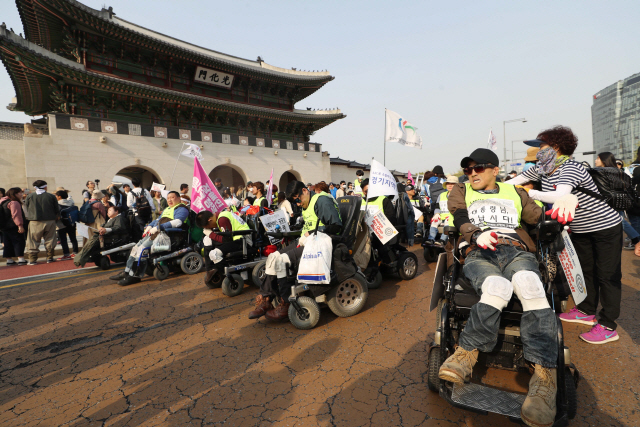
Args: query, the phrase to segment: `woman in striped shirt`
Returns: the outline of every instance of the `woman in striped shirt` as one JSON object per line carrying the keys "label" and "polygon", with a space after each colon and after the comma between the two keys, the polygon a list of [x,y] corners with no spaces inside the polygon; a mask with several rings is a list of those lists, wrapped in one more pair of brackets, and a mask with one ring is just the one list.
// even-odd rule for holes
{"label": "woman in striped shirt", "polygon": [[[542,191],[530,190],[529,194],[533,199],[548,203],[552,203],[572,193],[578,199],[578,208],[571,224],[571,239],[581,264],[587,290],[587,298],[568,312],[560,315],[561,321],[586,324],[592,326],[590,332],[581,334],[580,339],[593,344],[601,344],[618,340],[615,320],[619,317],[621,297],[621,272],[622,228],[620,215],[603,201],[575,189],[580,187],[599,194],[598,190],[591,177],[582,164],[570,159],[577,146],[578,139],[568,127],[558,126],[540,133],[535,140],[525,141],[527,145],[540,147],[540,151],[537,155],[538,164],[508,182],[515,185],[530,181],[542,181]],[[598,302],[603,306],[596,319]]]}

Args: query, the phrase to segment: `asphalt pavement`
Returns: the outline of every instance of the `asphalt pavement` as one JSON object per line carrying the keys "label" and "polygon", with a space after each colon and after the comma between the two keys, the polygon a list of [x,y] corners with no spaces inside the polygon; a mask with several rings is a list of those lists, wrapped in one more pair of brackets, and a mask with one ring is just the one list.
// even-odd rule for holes
{"label": "asphalt pavement", "polygon": [[[504,416],[481,415],[453,408],[426,387],[427,349],[435,334],[435,312],[428,312],[435,264],[425,264],[418,246],[414,246],[421,263],[418,276],[408,283],[389,276],[378,290],[371,290],[364,312],[349,318],[339,318],[323,308],[319,325],[313,330],[301,331],[289,324],[247,319],[258,289],[247,285],[242,295],[230,299],[219,290],[208,290],[202,283],[203,275],[171,275],[162,283],[151,277],[125,289],[106,279],[119,269],[109,271],[91,270],[72,276],[17,280],[0,287],[0,426],[199,426],[203,425],[254,426],[372,426],[497,426],[512,425]],[[640,259],[625,251],[623,255],[623,301],[618,342],[597,347],[578,340],[578,334],[587,330],[588,326],[565,325],[565,340],[582,375],[578,388],[578,414],[570,426],[640,426]]]}

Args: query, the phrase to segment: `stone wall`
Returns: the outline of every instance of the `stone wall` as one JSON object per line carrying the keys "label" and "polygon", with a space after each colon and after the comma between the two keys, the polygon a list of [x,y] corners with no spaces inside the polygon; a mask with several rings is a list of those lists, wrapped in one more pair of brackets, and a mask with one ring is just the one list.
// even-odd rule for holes
{"label": "stone wall", "polygon": [[[101,179],[100,188],[105,188],[123,168],[136,167],[149,170],[168,186],[175,166],[171,189],[178,189],[181,183],[191,183],[193,174],[193,159],[181,156],[176,165],[176,160],[183,141],[153,137],[96,132],[56,128],[56,116],[51,114],[49,120],[49,134],[38,138],[25,136],[22,163],[26,168],[26,181],[31,182],[37,179],[47,180],[50,189],[59,186],[69,189],[77,204],[81,201],[80,194],[87,180]],[[204,158],[202,164],[206,172],[211,172],[216,166],[225,165],[236,170],[245,181],[267,181],[273,167],[274,182],[278,182],[282,174],[289,170],[306,182],[315,182],[329,179],[331,175],[329,159],[320,152],[302,151],[237,145],[197,142],[203,145],[202,152]],[[107,142],[101,142],[101,137],[105,137]],[[28,153],[25,160],[24,152]]]}
{"label": "stone wall", "polygon": [[[331,170],[331,182],[338,183],[343,180],[347,182],[354,182],[356,178],[356,171],[359,169],[348,167],[345,165],[338,165],[334,164],[330,166]],[[369,178],[369,171],[364,171],[364,178]]]}
{"label": "stone wall", "polygon": [[25,171],[25,152],[23,140],[24,131],[20,126],[0,124],[0,187],[4,188],[7,190],[12,187],[18,187],[23,188],[27,187],[27,181]]}

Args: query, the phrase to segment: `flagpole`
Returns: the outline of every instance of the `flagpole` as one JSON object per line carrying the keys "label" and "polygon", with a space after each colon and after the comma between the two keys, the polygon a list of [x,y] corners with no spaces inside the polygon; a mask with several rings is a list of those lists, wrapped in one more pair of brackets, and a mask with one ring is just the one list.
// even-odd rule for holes
{"label": "flagpole", "polygon": [[179,159],[180,156],[185,143],[183,141],[181,148],[180,148],[178,156],[175,163],[173,172],[171,176],[170,182],[168,187],[169,189],[170,190],[172,182],[177,166]]}
{"label": "flagpole", "polygon": [[385,124],[384,139],[383,137],[384,143],[384,151],[383,164],[386,168],[386,138],[387,126],[386,119],[387,115],[386,110],[387,110],[385,107]]}

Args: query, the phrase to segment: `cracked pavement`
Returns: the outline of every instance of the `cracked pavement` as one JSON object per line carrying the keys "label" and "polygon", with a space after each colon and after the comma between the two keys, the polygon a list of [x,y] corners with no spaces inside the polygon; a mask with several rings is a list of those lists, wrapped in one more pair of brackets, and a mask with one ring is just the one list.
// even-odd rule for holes
{"label": "cracked pavement", "polygon": [[[364,312],[349,318],[338,318],[324,307],[319,325],[311,331],[296,330],[291,324],[248,320],[258,288],[246,286],[243,294],[231,299],[217,290],[209,290],[202,284],[203,274],[172,276],[162,282],[150,278],[123,289],[108,280],[109,272],[0,290],[0,426],[190,426],[213,425],[244,426],[368,426],[372,425],[485,426],[511,425],[507,418],[496,415],[480,415],[454,408],[426,387],[427,349],[434,336],[435,312],[428,313],[435,263],[425,264],[419,250],[420,274],[410,282],[387,276],[380,289],[371,290]],[[565,325],[565,341],[582,376],[578,389],[578,414],[570,426],[640,426],[640,259],[625,251],[623,255],[623,302],[619,329],[620,341],[599,347],[580,342],[577,335],[589,328],[579,325]]]}

